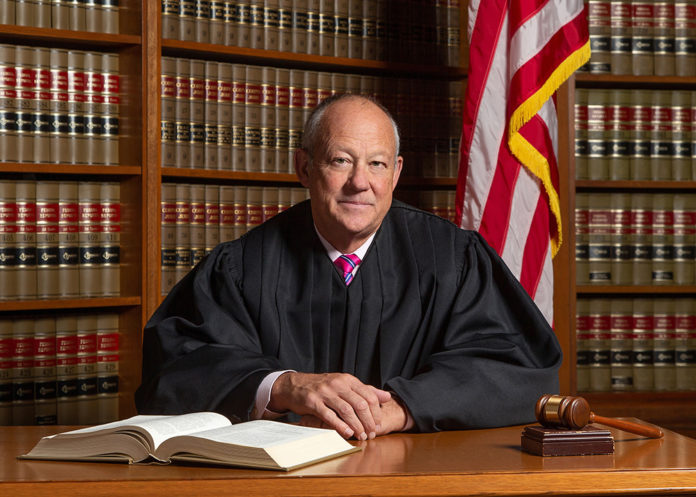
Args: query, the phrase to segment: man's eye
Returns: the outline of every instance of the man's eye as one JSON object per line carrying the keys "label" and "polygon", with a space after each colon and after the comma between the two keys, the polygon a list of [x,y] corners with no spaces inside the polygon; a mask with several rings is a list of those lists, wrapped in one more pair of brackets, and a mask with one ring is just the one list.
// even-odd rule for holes
{"label": "man's eye", "polygon": [[373,161],[370,163],[372,167],[378,168],[386,168],[386,163],[378,161]]}
{"label": "man's eye", "polygon": [[333,160],[332,158],[332,163],[340,166],[344,166],[349,164],[350,162],[348,159],[344,158],[334,158]]}

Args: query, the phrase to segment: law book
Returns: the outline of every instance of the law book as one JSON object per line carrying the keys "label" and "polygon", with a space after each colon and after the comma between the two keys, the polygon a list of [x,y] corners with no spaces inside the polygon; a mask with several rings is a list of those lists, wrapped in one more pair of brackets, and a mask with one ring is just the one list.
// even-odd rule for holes
{"label": "law book", "polygon": [[321,10],[320,0],[307,0],[307,27],[306,31],[307,43],[307,54],[320,55],[320,8]]}
{"label": "law book", "polygon": [[246,232],[262,224],[263,220],[263,187],[254,186],[246,187],[246,207],[247,209]]}
{"label": "law book", "polygon": [[218,66],[217,85],[217,103],[216,107],[217,113],[216,119],[217,125],[217,163],[215,168],[222,170],[231,170],[233,165],[232,162],[232,139],[233,130],[232,126],[233,96],[233,65],[225,62],[220,62]]}
{"label": "law book", "polygon": [[262,187],[262,205],[261,209],[262,215],[262,222],[267,221],[279,213],[279,187]]}
{"label": "law book", "polygon": [[271,67],[262,67],[260,106],[260,148],[259,167],[262,172],[275,172],[277,167],[275,162],[276,154],[276,106],[277,96],[276,73],[276,69]]}
{"label": "law book", "polygon": [[206,100],[205,87],[205,61],[196,59],[189,59],[190,100],[189,115],[189,156],[190,162],[187,167],[191,167],[199,169],[205,167],[205,104]]}
{"label": "law book", "polygon": [[632,16],[632,74],[637,75],[652,75],[654,71],[655,2],[655,0],[631,0]]}
{"label": "law book", "polygon": [[0,24],[12,24],[15,22],[16,10],[16,5],[15,0],[4,0],[0,2]]}
{"label": "law book", "polygon": [[225,44],[228,46],[248,46],[248,27],[246,18],[248,9],[246,2],[227,2],[225,7],[226,11],[225,16]]}
{"label": "law book", "polygon": [[51,121],[50,117],[51,97],[51,92],[50,49],[42,47],[38,47],[34,49],[34,69],[36,72],[35,85],[37,104],[34,111],[33,120],[34,145],[33,156],[34,163],[48,163],[50,160],[50,141]]}
{"label": "law book", "polygon": [[214,61],[205,61],[205,93],[204,116],[204,152],[203,167],[206,169],[218,169],[218,130],[219,126],[218,119],[218,76],[219,64]]}
{"label": "law book", "polygon": [[588,341],[590,337],[589,331],[590,327],[590,299],[584,298],[579,298],[576,303],[576,392],[589,392],[590,386],[589,370],[590,358],[590,351]]}
{"label": "law book", "polygon": [[69,7],[70,0],[51,0],[51,26],[56,29],[70,29],[70,5]]}
{"label": "law book", "polygon": [[0,151],[0,161],[7,162],[16,162],[18,154],[17,147],[17,106],[16,71],[14,62],[15,46],[4,44],[0,44]]}
{"label": "law book", "polygon": [[289,470],[361,450],[349,443],[332,430],[299,426],[274,421],[256,420],[232,425],[227,418],[217,413],[199,412],[174,416],[141,415],[115,422],[62,433],[42,438],[22,459],[35,459],[124,462],[135,463],[148,461],[169,462],[188,462],[278,470]]}
{"label": "law book", "polygon": [[288,52],[292,51],[293,43],[293,0],[278,0],[278,50],[284,52]]}
{"label": "law book", "polygon": [[115,181],[100,183],[99,247],[101,262],[101,268],[100,295],[111,297],[120,296],[121,258],[121,222],[120,183]]}
{"label": "law book", "polygon": [[109,165],[116,165],[120,163],[119,131],[120,93],[119,55],[112,53],[103,53],[101,69],[104,81],[103,86],[103,93],[104,111],[102,115],[102,131],[104,139],[104,145],[105,149],[103,163]]}
{"label": "law book", "polygon": [[242,64],[233,64],[232,94],[232,170],[237,171],[245,171],[246,163],[245,134],[246,110],[245,104],[246,94],[246,66]]}
{"label": "law book", "polygon": [[335,52],[337,19],[334,9],[334,0],[320,0],[318,13],[319,17],[319,54],[326,56],[334,56]]}
{"label": "law book", "polygon": [[666,76],[675,75],[675,0],[656,0],[654,7],[654,74],[658,76]]}
{"label": "law book", "polygon": [[611,33],[611,2],[607,0],[590,0],[587,2],[588,8],[588,27],[591,51],[591,57],[587,67],[591,73],[611,73],[612,54],[611,47],[612,40]]}
{"label": "law book", "polygon": [[261,140],[262,106],[263,66],[246,65],[245,88],[245,105],[244,136],[245,158],[244,171],[253,172],[261,171]]}
{"label": "law book", "polygon": [[626,180],[630,178],[631,147],[632,144],[631,139],[634,133],[634,124],[631,118],[632,109],[631,102],[631,95],[629,92],[619,89],[610,90],[609,99],[611,110],[609,114],[610,120],[608,124],[608,144],[609,160],[608,165],[609,179],[614,180]]}
{"label": "law book", "polygon": [[690,194],[674,193],[673,199],[674,233],[673,254],[674,276],[674,283],[680,285],[692,285],[696,279],[695,271],[696,253],[696,195]]}
{"label": "law book", "polygon": [[34,425],[53,425],[57,423],[56,388],[56,321],[54,316],[35,318],[34,323],[34,364],[33,368],[34,386]]}
{"label": "law book", "polygon": [[16,77],[17,103],[16,121],[17,125],[17,160],[21,162],[33,162],[34,134],[34,129],[33,125],[35,112],[39,110],[36,89],[36,72],[34,66],[34,47],[17,45],[14,54]]}
{"label": "law book", "polygon": [[60,297],[77,297],[80,292],[79,269],[80,256],[79,241],[79,192],[78,181],[59,181],[58,212],[58,292]]}
{"label": "law book", "polygon": [[[348,40],[348,48],[349,50],[348,57],[353,58],[360,59],[362,55],[364,39],[363,34],[363,0],[350,0],[348,5],[349,25],[348,29],[349,33]],[[398,11],[394,12],[398,15]]]}
{"label": "law book", "polygon": [[[232,185],[220,185],[219,190],[218,202],[219,218],[219,238],[220,242],[232,240],[238,237],[237,232],[239,231],[235,224],[239,212],[244,210],[243,223],[245,229],[246,223],[246,210],[245,205],[240,205],[235,202],[239,202],[235,194],[236,189],[240,189],[245,187]],[[240,236],[243,231],[239,232]]]}
{"label": "law book", "polygon": [[249,42],[246,46],[251,48],[264,49],[264,37],[265,33],[264,28],[264,0],[252,0],[248,2],[247,10],[248,14],[247,18]]}
{"label": "law book", "polygon": [[15,0],[15,17],[11,24],[15,24],[19,26],[34,26],[34,19],[36,14],[35,9],[36,5],[35,0]]}
{"label": "law book", "polygon": [[223,45],[225,42],[225,16],[226,10],[225,6],[226,2],[221,0],[211,0],[209,7],[210,11],[209,18],[209,29],[210,43],[219,45]]}
{"label": "law book", "polygon": [[51,73],[50,94],[50,109],[49,113],[50,119],[50,163],[71,163],[71,150],[72,146],[71,142],[69,120],[69,96],[68,89],[69,85],[68,70],[68,50],[52,48],[50,52],[50,69]]}
{"label": "law book", "polygon": [[294,151],[301,147],[302,132],[304,123],[304,118],[303,111],[305,95],[303,88],[304,86],[304,75],[302,70],[296,69],[290,69],[289,92],[290,95],[288,113],[288,163],[289,167],[293,167]]}
{"label": "law book", "polygon": [[672,104],[670,92],[664,91],[652,91],[651,96],[652,118],[652,125],[650,137],[650,148],[651,180],[672,180],[672,167],[673,119]]}
{"label": "law book", "polygon": [[616,299],[611,301],[610,308],[610,349],[611,387],[612,391],[629,391],[633,389],[632,347],[633,319],[633,303],[631,299]]}
{"label": "law book", "polygon": [[205,187],[205,249],[205,254],[208,255],[220,242],[220,186],[208,184]]}
{"label": "law book", "polygon": [[264,0],[263,5],[263,48],[266,50],[280,50],[280,0]]}
{"label": "law book", "polygon": [[78,183],[79,213],[78,223],[79,231],[79,292],[81,296],[92,297],[102,295],[101,281],[103,273],[102,268],[103,264],[102,251],[100,246],[101,232],[101,183],[93,181]]}
{"label": "law book", "polygon": [[632,358],[634,385],[634,390],[639,391],[651,391],[654,387],[654,370],[653,366],[654,334],[654,325],[653,304],[651,300],[643,298],[635,298],[633,301],[633,318],[634,326],[632,350]]}
{"label": "law book", "polygon": [[590,197],[590,202],[588,210],[589,280],[593,284],[612,284],[611,259],[612,225],[613,221],[611,211],[611,198],[610,194],[597,194]]}
{"label": "law book", "polygon": [[161,13],[162,34],[162,38],[174,39],[178,39],[179,35],[179,16],[180,0],[162,0]]}
{"label": "law book", "polygon": [[12,322],[11,318],[4,317],[0,319],[0,426],[7,426],[12,424],[12,359],[13,355]]}
{"label": "law book", "polygon": [[210,43],[210,2],[207,0],[202,1],[198,0],[195,3],[194,26],[194,38],[196,42],[203,43]]}
{"label": "law book", "polygon": [[275,80],[276,84],[275,128],[275,159],[276,171],[282,173],[293,173],[294,166],[290,159],[289,142],[289,119],[290,97],[290,69],[278,68],[276,72]]}
{"label": "law book", "polygon": [[17,235],[17,212],[15,199],[16,195],[15,185],[15,181],[2,181],[0,184],[0,300],[13,300],[17,298],[18,294],[18,290],[17,279],[19,274],[16,268],[18,264],[16,247]]}
{"label": "law book", "polygon": [[59,256],[59,209],[60,181],[38,180],[36,184],[36,249],[37,271],[37,298],[58,298],[60,294],[59,279],[60,275]]}
{"label": "law book", "polygon": [[84,130],[85,102],[85,79],[84,64],[85,52],[77,50],[68,50],[68,110],[69,150],[69,163],[74,164],[87,164],[87,148],[85,145],[86,136]]}
{"label": "law book", "polygon": [[176,58],[176,108],[175,112],[176,126],[176,136],[175,140],[176,146],[175,155],[176,167],[185,168],[190,167],[191,163],[190,135],[191,133],[190,119],[191,105],[191,88],[189,59]]}
{"label": "law book", "polygon": [[588,172],[588,156],[589,152],[588,139],[588,102],[590,89],[578,88],[575,90],[574,109],[574,127],[575,131],[574,136],[575,174],[576,180],[582,180],[589,179]]}
{"label": "law book", "polygon": [[292,9],[292,52],[299,53],[308,53],[307,41],[308,37],[308,0],[292,0],[293,4]]}
{"label": "law book", "polygon": [[674,10],[675,14],[674,25],[675,23],[675,73],[679,76],[692,76],[696,75],[696,0],[675,0]]}
{"label": "law book", "polygon": [[651,284],[665,284],[674,284],[674,228],[673,195],[661,195],[657,194],[652,196],[652,238],[651,245],[652,253]]}
{"label": "law book", "polygon": [[76,314],[64,314],[56,316],[56,400],[57,424],[61,425],[77,423],[78,416],[77,411],[78,382],[77,377],[77,352],[78,346],[77,331],[78,327]]}
{"label": "law book", "polygon": [[617,192],[610,195],[611,211],[611,229],[610,233],[611,249],[611,280],[612,284],[621,285],[629,285],[633,283],[632,252],[629,240],[632,226],[631,223],[631,199],[630,194],[622,192]]}
{"label": "law book", "polygon": [[160,132],[162,167],[176,167],[176,131],[177,125],[176,120],[177,98],[176,92],[177,66],[177,62],[175,58],[163,56],[161,60],[160,94],[161,110]]}
{"label": "law book", "polygon": [[632,114],[634,133],[632,138],[630,167],[632,180],[648,180],[651,176],[650,142],[652,130],[652,120],[651,91],[642,89],[630,89],[631,99]]}
{"label": "law book", "polygon": [[450,172],[448,176],[454,178],[458,176],[460,143],[462,132],[462,120],[460,117],[463,111],[463,81],[450,81],[449,85],[448,102],[449,108],[447,112],[449,124],[448,131],[449,155]]}
{"label": "law book", "polygon": [[692,298],[683,298],[675,300],[675,378],[677,390],[696,390],[696,301]]}
{"label": "law book", "polygon": [[196,4],[195,0],[179,0],[179,9],[178,13],[179,23],[179,31],[177,39],[184,41],[195,41],[195,14]]}
{"label": "law book", "polygon": [[574,218],[575,223],[575,254],[576,284],[581,285],[590,284],[589,269],[589,206],[590,202],[589,195],[583,192],[576,193]]}
{"label": "law book", "polygon": [[84,0],[69,0],[68,4],[69,8],[69,25],[71,30],[82,31],[86,29],[86,5]]}
{"label": "law book", "polygon": [[610,17],[611,59],[611,74],[631,74],[632,70],[632,12],[630,0],[615,0],[610,3],[611,12]]}
{"label": "law book", "polygon": [[589,92],[587,108],[588,144],[589,151],[588,160],[588,178],[594,180],[605,180],[609,178],[609,150],[607,136],[607,129],[611,120],[610,116],[613,109],[611,105],[611,90],[604,90],[594,89]]}
{"label": "law book", "polygon": [[36,248],[36,180],[18,180],[14,183],[15,189],[16,223],[16,243],[15,248],[16,252],[15,267],[17,273],[16,286],[18,299],[32,299],[36,297],[37,287],[36,275],[37,271]]}
{"label": "law book", "polygon": [[648,285],[652,283],[653,230],[652,195],[647,193],[633,193],[631,196],[631,217],[632,221],[631,232],[629,242],[632,251],[633,281],[633,285]]}
{"label": "law book", "polygon": [[176,217],[175,240],[175,268],[174,281],[177,282],[191,269],[191,257],[190,242],[191,238],[190,221],[191,217],[190,198],[190,184],[177,183],[175,186],[176,192]]}
{"label": "law book", "polygon": [[34,424],[34,394],[35,390],[34,375],[34,320],[29,318],[19,318],[12,321],[12,366],[11,370],[12,384],[12,425],[29,425]]}
{"label": "law book", "polygon": [[673,118],[672,131],[671,176],[673,180],[690,180],[692,176],[691,157],[691,148],[692,128],[693,110],[691,106],[692,91],[675,90],[671,92],[671,109]]}
{"label": "law book", "polygon": [[611,365],[610,332],[611,328],[610,311],[610,301],[606,299],[591,299],[590,304],[590,309],[588,337],[588,347],[590,359],[589,368],[589,387],[590,391],[611,391]]}
{"label": "law book", "polygon": [[675,331],[676,327],[675,318],[675,304],[673,299],[655,299],[653,303],[654,335],[653,346],[653,379],[655,391],[674,391],[676,387],[675,348]]}
{"label": "law book", "polygon": [[103,59],[101,54],[87,51],[84,55],[85,79],[84,96],[85,100],[84,125],[84,131],[86,150],[85,159],[87,164],[104,164],[106,155],[106,142],[104,130],[104,119],[106,112],[106,105],[104,99],[104,74],[102,69]]}
{"label": "law book", "polygon": [[77,425],[96,424],[98,418],[97,377],[97,336],[98,322],[95,314],[79,314],[77,318],[77,340],[76,363],[77,395],[76,399],[77,417]]}
{"label": "law book", "polygon": [[175,284],[176,250],[176,222],[177,218],[176,203],[177,194],[175,184],[171,183],[162,183],[161,188],[160,216],[160,228],[161,232],[160,237],[161,269],[160,267],[161,294],[166,295]]}
{"label": "law book", "polygon": [[206,185],[200,184],[191,184],[189,194],[190,201],[189,205],[190,211],[189,227],[190,231],[190,267],[194,267],[205,255],[206,241],[206,213],[205,209],[206,203]]}
{"label": "law book", "polygon": [[118,419],[119,387],[119,362],[120,358],[119,317],[117,313],[99,313],[97,319],[97,423],[104,423],[111,422]]}
{"label": "law book", "polygon": [[116,34],[120,32],[120,9],[119,0],[101,0],[102,14],[102,20],[101,24],[103,32]]}

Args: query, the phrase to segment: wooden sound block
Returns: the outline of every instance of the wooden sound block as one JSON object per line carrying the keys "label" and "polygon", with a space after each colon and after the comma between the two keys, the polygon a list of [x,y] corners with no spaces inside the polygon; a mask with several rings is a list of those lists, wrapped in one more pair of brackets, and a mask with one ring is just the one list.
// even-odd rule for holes
{"label": "wooden sound block", "polygon": [[522,449],[535,455],[546,456],[590,455],[609,454],[614,453],[614,442],[611,432],[590,425],[578,430],[559,428],[549,428],[538,425],[526,426],[521,437],[521,443]]}

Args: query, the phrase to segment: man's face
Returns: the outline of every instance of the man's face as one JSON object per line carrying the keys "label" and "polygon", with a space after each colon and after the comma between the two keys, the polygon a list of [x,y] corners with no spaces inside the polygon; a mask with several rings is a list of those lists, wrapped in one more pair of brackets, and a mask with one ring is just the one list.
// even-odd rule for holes
{"label": "man's face", "polygon": [[321,125],[325,131],[322,141],[316,145],[312,162],[303,150],[298,153],[295,166],[300,182],[310,190],[313,218],[319,232],[339,251],[351,252],[358,248],[368,237],[378,229],[392,202],[392,193],[397,183],[402,165],[402,157],[396,158],[394,131],[390,121],[380,108],[369,102],[357,99],[348,99],[337,102],[326,109]]}

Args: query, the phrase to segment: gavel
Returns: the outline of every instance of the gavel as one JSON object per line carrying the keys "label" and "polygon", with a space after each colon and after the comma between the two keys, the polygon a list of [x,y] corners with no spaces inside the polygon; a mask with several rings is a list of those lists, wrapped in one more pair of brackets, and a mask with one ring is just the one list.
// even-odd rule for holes
{"label": "gavel", "polygon": [[598,416],[591,412],[588,402],[583,397],[577,397],[545,394],[540,397],[535,406],[535,413],[537,421],[544,426],[551,427],[560,427],[578,430],[590,423],[598,423],[632,433],[642,435],[649,438],[660,438],[664,435],[661,429],[628,421]]}

